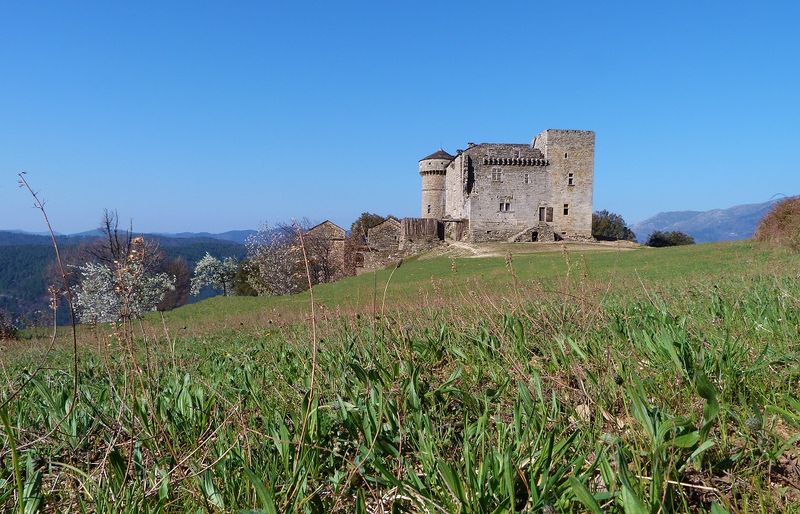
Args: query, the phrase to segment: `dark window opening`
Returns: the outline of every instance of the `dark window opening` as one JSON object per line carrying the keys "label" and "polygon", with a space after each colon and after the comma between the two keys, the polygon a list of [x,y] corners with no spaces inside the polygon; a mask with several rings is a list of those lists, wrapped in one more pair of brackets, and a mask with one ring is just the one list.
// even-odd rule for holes
{"label": "dark window opening", "polygon": [[537,242],[538,240],[538,233],[537,231],[533,231],[531,235],[531,241],[533,242]]}
{"label": "dark window opening", "polygon": [[500,212],[509,212],[510,210],[510,203],[508,202],[502,202],[499,204],[499,208]]}
{"label": "dark window opening", "polygon": [[466,190],[467,194],[471,194],[474,186],[475,179],[473,166],[471,164],[471,160],[467,156],[467,165],[468,165],[466,181]]}
{"label": "dark window opening", "polygon": [[565,151],[564,158],[567,159],[568,157],[568,155]]}
{"label": "dark window opening", "polygon": [[430,214],[431,212],[431,205],[429,205],[431,204],[427,205],[427,213]]}
{"label": "dark window opening", "polygon": [[530,175],[529,173],[525,173],[524,176],[524,183],[526,184],[530,184]]}
{"label": "dark window opening", "polygon": [[564,204],[563,208],[563,212],[564,216],[568,216],[569,212],[569,204]]}
{"label": "dark window opening", "polygon": [[553,207],[547,207],[546,217],[546,221],[549,222],[553,222]]}
{"label": "dark window opening", "polygon": [[539,220],[540,222],[544,222],[545,220],[545,216],[546,208],[544,207],[540,207],[539,210]]}
{"label": "dark window opening", "polygon": [[573,173],[569,173],[568,176],[568,184],[569,186],[573,186],[574,184],[574,175]]}

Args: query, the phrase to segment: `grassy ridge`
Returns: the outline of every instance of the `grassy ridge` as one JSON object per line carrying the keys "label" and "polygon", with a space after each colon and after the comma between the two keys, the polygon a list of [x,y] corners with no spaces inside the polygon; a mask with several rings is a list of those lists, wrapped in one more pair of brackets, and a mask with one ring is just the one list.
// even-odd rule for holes
{"label": "grassy ridge", "polygon": [[[257,325],[269,318],[307,315],[308,297],[215,299],[171,313],[170,324],[189,325],[198,336],[156,337],[149,327],[130,347],[105,331],[83,334],[79,400],[72,409],[67,353],[60,353],[7,410],[15,441],[4,430],[0,484],[0,507],[7,511],[18,505],[10,447],[16,443],[25,508],[107,512],[377,512],[381,510],[405,512],[798,512],[800,413],[800,286],[797,257],[745,243],[665,250],[516,256],[512,259],[457,259],[418,259],[397,268],[388,289],[385,315],[348,317],[334,315],[337,304],[370,313],[375,296],[379,307],[390,270],[317,288],[315,295],[327,307],[315,324]],[[19,377],[28,362],[5,359],[7,376]],[[232,330],[236,320],[250,320],[259,330]]]}

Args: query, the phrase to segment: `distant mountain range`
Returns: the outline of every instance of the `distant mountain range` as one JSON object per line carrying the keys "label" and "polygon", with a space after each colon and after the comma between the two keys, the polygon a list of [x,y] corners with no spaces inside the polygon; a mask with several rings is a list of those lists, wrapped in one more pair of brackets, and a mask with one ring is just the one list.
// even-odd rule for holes
{"label": "distant mountain range", "polygon": [[633,225],[631,229],[635,232],[638,241],[644,242],[653,231],[680,231],[692,236],[697,243],[732,240],[745,239],[752,237],[759,222],[781,198],[762,203],[740,205],[724,209],[715,209],[707,211],[683,211],[663,212]]}
{"label": "distant mountain range", "polygon": [[[193,242],[212,241],[224,241],[245,245],[246,239],[257,232],[253,230],[233,230],[221,233],[197,232],[165,233],[143,234],[145,237],[155,239],[163,246],[184,246],[188,240]],[[0,230],[0,246],[19,245],[51,245],[50,235],[46,233],[35,233],[17,230]],[[55,234],[59,243],[68,244],[75,244],[102,236],[102,234],[98,229],[71,234]]]}

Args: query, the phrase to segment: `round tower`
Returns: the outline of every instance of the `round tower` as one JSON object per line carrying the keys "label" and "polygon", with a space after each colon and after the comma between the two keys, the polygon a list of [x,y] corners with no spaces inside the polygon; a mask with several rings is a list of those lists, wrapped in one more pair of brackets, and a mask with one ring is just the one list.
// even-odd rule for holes
{"label": "round tower", "polygon": [[454,157],[440,148],[438,151],[424,158],[419,161],[419,172],[422,178],[422,194],[421,217],[425,218],[442,219],[445,214],[445,193],[446,171],[447,166],[453,161]]}

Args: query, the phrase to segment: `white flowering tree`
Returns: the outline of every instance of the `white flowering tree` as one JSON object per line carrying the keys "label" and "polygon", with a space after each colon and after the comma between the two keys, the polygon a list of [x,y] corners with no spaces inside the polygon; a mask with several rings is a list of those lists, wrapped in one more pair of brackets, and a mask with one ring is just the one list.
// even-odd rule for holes
{"label": "white flowering tree", "polygon": [[289,227],[280,227],[273,229],[265,224],[257,233],[249,237],[246,242],[247,250],[247,280],[259,295],[281,295],[293,293],[302,290],[304,269],[301,265],[302,261],[301,249],[295,243],[293,230]]}
{"label": "white flowering tree", "polygon": [[232,257],[228,257],[223,260],[214,257],[207,252],[205,256],[199,260],[195,268],[194,273],[191,283],[191,294],[195,295],[199,294],[202,288],[208,286],[221,290],[226,297],[234,294],[233,285],[234,278],[238,270],[238,263],[236,259]]}
{"label": "white flowering tree", "polygon": [[128,321],[139,318],[149,311],[154,310],[166,292],[174,287],[174,278],[165,273],[154,272],[147,265],[144,238],[134,238],[127,256],[110,264],[89,262],[77,268],[81,279],[75,290],[74,301],[76,311],[81,321],[94,323]]}

